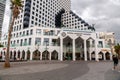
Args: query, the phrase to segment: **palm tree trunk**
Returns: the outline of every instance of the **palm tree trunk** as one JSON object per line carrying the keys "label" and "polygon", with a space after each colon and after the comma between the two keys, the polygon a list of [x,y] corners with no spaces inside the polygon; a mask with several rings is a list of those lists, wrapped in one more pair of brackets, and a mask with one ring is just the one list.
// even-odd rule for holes
{"label": "palm tree trunk", "polygon": [[9,53],[10,51],[9,52],[10,48],[11,36],[13,35],[11,35],[13,28],[15,18],[13,16],[12,22],[9,28],[8,39],[7,49],[7,53],[5,55],[5,61],[4,66],[5,68],[9,68],[10,66],[10,64]]}

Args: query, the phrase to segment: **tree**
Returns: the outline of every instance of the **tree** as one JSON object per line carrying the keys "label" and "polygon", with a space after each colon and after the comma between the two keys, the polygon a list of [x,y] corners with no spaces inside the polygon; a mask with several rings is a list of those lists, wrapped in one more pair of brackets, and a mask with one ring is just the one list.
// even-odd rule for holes
{"label": "tree", "polygon": [[5,55],[5,61],[4,66],[5,68],[9,68],[10,67],[9,56],[10,42],[12,34],[11,35],[12,32],[15,19],[17,18],[20,13],[21,8],[22,10],[23,5],[22,4],[22,0],[11,0],[11,9],[12,13],[11,17],[12,17],[10,26],[9,27],[8,35],[7,48],[7,53]]}
{"label": "tree", "polygon": [[120,44],[118,42],[118,44],[114,46],[115,50],[115,51],[118,55],[118,56],[120,60]]}

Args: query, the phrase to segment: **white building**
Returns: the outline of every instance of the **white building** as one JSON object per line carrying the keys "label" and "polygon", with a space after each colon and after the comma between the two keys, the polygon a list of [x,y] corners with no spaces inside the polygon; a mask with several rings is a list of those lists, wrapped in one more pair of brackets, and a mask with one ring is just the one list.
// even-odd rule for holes
{"label": "white building", "polygon": [[1,40],[2,32],[2,27],[4,14],[5,10],[5,6],[6,0],[0,0],[0,38]]}
{"label": "white building", "polygon": [[[32,60],[61,60],[59,61],[68,60],[74,60],[72,61],[79,60],[86,60],[84,61],[91,60],[97,60],[95,61],[102,60],[108,60],[112,59],[112,56],[110,48],[106,48],[105,45],[105,40],[99,38],[97,33],[95,32],[95,28],[87,23],[73,12],[71,10],[71,4],[70,0],[26,0],[22,3],[24,4],[23,10],[15,21],[13,29],[11,42],[10,55],[10,59],[15,59],[15,58],[19,59]],[[0,49],[0,53],[3,57],[4,56],[6,52],[7,40],[7,34],[4,39],[0,42],[6,47]]]}

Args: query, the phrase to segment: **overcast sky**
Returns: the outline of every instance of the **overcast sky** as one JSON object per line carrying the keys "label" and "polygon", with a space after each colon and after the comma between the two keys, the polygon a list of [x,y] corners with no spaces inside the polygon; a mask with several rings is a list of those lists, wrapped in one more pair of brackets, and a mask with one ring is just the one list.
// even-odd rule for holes
{"label": "overcast sky", "polygon": [[[115,32],[115,36],[118,41],[120,42],[120,36],[119,38],[120,32],[120,10],[119,12],[120,8],[120,0],[71,0],[71,7],[73,11],[74,12],[87,22],[90,24],[95,24],[95,27],[97,31],[108,31]],[[3,25],[4,25],[3,32],[6,32],[7,30],[5,26],[8,26],[8,22],[9,18],[8,17],[10,16],[9,11],[8,3],[9,4],[7,1],[6,12],[5,17],[5,21]]]}
{"label": "overcast sky", "polygon": [[72,10],[76,13],[83,19],[90,24],[95,24],[95,27],[97,31],[108,31],[115,32],[115,36],[118,41],[120,42],[120,10],[119,12],[120,8],[120,0],[71,0],[72,5],[70,6],[72,6]]}

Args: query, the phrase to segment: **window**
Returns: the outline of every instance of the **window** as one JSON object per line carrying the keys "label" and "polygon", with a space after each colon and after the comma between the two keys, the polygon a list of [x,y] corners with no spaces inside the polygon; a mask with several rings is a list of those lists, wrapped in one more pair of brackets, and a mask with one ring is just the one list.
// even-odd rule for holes
{"label": "window", "polygon": [[37,29],[36,32],[36,34],[41,34],[41,29]]}
{"label": "window", "polygon": [[57,45],[57,39],[52,39],[52,45],[55,46]]}
{"label": "window", "polygon": [[24,39],[24,46],[28,45],[27,44],[27,39]]}
{"label": "window", "polygon": [[26,35],[29,35],[29,32],[28,29]]}
{"label": "window", "polygon": [[31,29],[30,31],[30,35],[32,35],[33,34],[33,30]]}
{"label": "window", "polygon": [[25,36],[25,31],[23,31],[23,36]]}
{"label": "window", "polygon": [[31,38],[29,38],[29,42],[28,45],[31,45]]}
{"label": "window", "polygon": [[22,46],[22,44],[23,40],[21,38],[20,46]]}
{"label": "window", "polygon": [[102,41],[99,41],[98,43],[98,47],[101,48],[103,48],[103,44]]}
{"label": "window", "polygon": [[41,38],[36,38],[35,41],[35,45],[41,45]]}
{"label": "window", "polygon": [[49,38],[44,38],[44,42],[43,45],[46,46],[44,45],[49,46]]}

